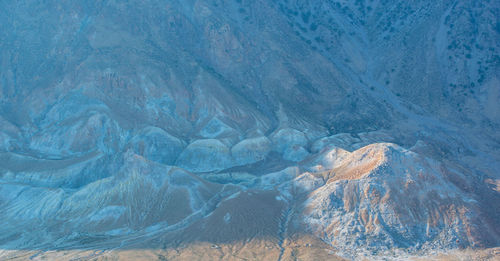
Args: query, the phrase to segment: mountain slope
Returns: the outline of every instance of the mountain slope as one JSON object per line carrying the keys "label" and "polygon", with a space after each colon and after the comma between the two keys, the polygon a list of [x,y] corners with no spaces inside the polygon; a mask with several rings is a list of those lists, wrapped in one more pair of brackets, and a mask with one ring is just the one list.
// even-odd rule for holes
{"label": "mountain slope", "polygon": [[495,1],[390,1],[202,0],[95,1],[91,3],[22,0],[0,2],[0,49],[0,248],[22,258],[24,251],[72,250],[82,254],[90,248],[103,258],[124,249],[167,250],[182,253],[205,251],[213,244],[222,245],[207,252],[244,257],[255,255],[275,259],[310,256],[359,258],[363,255],[423,255],[463,248],[499,247],[500,237],[500,192],[499,79],[500,5]]}

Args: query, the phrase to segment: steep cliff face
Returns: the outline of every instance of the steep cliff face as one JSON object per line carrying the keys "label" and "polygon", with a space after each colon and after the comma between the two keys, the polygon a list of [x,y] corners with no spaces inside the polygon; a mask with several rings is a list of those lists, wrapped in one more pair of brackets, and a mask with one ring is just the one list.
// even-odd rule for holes
{"label": "steep cliff face", "polygon": [[[34,248],[50,249],[90,245],[106,249],[138,243],[138,239],[161,235],[170,242],[172,233],[187,232],[189,240],[222,240],[196,237],[209,224],[239,226],[254,228],[271,220],[272,226],[261,230],[248,229],[234,241],[252,237],[272,238],[282,257],[287,255],[286,237],[294,231],[308,232],[350,257],[357,256],[353,249],[364,249],[373,254],[397,248],[419,251],[477,246],[498,246],[500,221],[499,199],[500,141],[500,82],[499,78],[500,6],[496,1],[299,1],[291,0],[95,1],[87,3],[26,1],[0,2],[0,43],[0,210],[3,222],[0,245],[7,249]],[[264,211],[250,219],[243,218],[249,210],[231,207],[246,202],[268,201],[279,213]],[[237,194],[251,189],[254,194]],[[22,229],[28,223],[32,233]]]}

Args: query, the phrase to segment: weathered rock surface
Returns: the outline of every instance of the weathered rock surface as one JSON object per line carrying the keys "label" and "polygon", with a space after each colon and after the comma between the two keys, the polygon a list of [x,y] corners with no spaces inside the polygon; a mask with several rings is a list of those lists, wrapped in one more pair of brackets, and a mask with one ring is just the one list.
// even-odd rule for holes
{"label": "weathered rock surface", "polygon": [[204,139],[202,140],[197,140],[188,145],[180,155],[176,162],[177,166],[181,167],[193,172],[205,172],[221,170],[231,167],[233,164],[230,149],[220,141],[215,139]]}
{"label": "weathered rock surface", "polygon": [[244,165],[254,163],[265,159],[271,150],[271,141],[267,137],[263,136],[262,137],[252,138],[243,140],[238,143],[231,148],[231,152],[236,165]]}
{"label": "weathered rock surface", "polygon": [[[499,7],[498,1],[401,0],[373,1],[210,0],[48,1],[0,1],[0,187],[0,258],[34,259],[78,251],[69,258],[104,259],[125,248],[136,253],[141,249],[148,253],[169,247],[167,258],[196,257],[282,259],[327,259],[340,255],[350,258],[403,258],[462,248],[495,247],[500,246],[500,154]],[[154,252],[152,259],[166,257]]]}
{"label": "weathered rock surface", "polygon": [[143,130],[134,137],[130,141],[132,147],[137,154],[142,155],[147,159],[168,165],[172,165],[185,147],[185,143],[181,140],[169,134],[161,129],[153,127],[148,127]]}
{"label": "weathered rock surface", "polygon": [[[396,248],[423,249],[448,249],[472,245],[487,245],[498,236],[485,216],[474,197],[449,180],[448,172],[454,172],[437,162],[392,144],[373,144],[355,151],[335,165],[334,169],[322,174],[325,184],[315,189],[305,202],[303,206],[305,216],[304,221],[317,235],[354,256],[358,255],[351,249],[361,249],[380,251]],[[461,174],[454,173],[462,178]]]}

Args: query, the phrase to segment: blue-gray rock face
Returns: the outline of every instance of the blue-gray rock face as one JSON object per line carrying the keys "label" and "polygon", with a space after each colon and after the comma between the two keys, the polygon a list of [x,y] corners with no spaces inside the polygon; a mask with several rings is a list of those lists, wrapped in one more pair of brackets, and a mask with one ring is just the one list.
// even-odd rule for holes
{"label": "blue-gray rock face", "polygon": [[202,140],[197,140],[188,145],[180,155],[176,162],[176,165],[187,170],[194,172],[207,172],[221,170],[228,168],[232,166],[232,160],[230,148],[225,145],[220,141],[215,139],[204,139]]}
{"label": "blue-gray rock face", "polygon": [[236,165],[240,166],[257,162],[263,160],[267,157],[271,150],[271,142],[266,136],[261,136],[261,137],[245,139],[236,144],[231,148],[231,152]]}
{"label": "blue-gray rock face", "polygon": [[156,127],[147,127],[131,139],[130,143],[135,153],[142,155],[147,159],[168,165],[173,165],[185,146],[184,142],[161,129]]}
{"label": "blue-gray rock face", "polygon": [[45,1],[0,1],[0,190],[0,260],[4,250],[140,249],[137,242],[152,239],[152,245],[175,249],[193,242],[244,242],[261,237],[275,245],[265,250],[278,249],[275,259],[287,259],[287,239],[299,232],[317,238],[348,258],[386,254],[401,248],[415,255],[466,247],[495,247],[500,245],[500,208],[491,206],[500,205],[500,34],[498,1],[402,0],[375,1],[215,0]]}

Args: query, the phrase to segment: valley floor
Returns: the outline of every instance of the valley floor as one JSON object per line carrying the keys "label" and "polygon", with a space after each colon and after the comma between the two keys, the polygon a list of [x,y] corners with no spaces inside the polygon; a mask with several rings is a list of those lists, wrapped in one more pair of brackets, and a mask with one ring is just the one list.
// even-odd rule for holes
{"label": "valley floor", "polygon": [[[279,260],[279,248],[276,247],[273,242],[256,240],[245,243],[241,243],[216,245],[204,242],[176,248],[158,249],[135,249],[113,250],[77,250],[41,251],[0,250],[0,260],[52,260],[56,261],[61,260],[93,260],[97,261],[106,260],[187,260],[191,261],[200,260]],[[300,239],[289,241],[281,260],[348,260],[338,256],[327,246],[312,237],[301,237]],[[472,250],[457,250],[445,253],[436,253],[431,255],[421,256],[394,257],[390,256],[364,257],[357,260],[405,260],[422,261],[426,260],[447,261],[463,260],[464,261],[492,261],[499,260],[500,248],[488,248],[490,249]]]}

